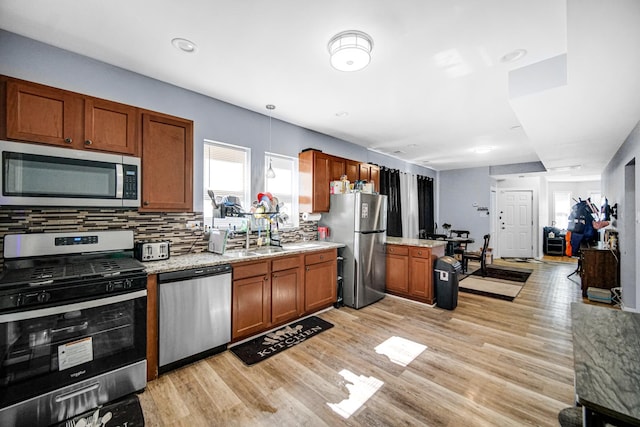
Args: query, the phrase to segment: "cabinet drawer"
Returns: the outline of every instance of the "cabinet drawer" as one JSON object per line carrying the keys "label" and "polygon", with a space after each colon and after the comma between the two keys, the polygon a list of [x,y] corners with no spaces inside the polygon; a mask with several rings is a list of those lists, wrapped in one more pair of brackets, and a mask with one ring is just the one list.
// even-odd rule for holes
{"label": "cabinet drawer", "polygon": [[329,260],[336,259],[335,250],[321,252],[305,255],[305,265],[317,264],[318,263],[325,262]]}
{"label": "cabinet drawer", "polygon": [[274,259],[272,262],[272,271],[281,271],[289,269],[296,268],[300,267],[300,260],[298,256],[288,256],[290,257],[285,257]]}
{"label": "cabinet drawer", "polygon": [[430,248],[414,247],[413,246],[410,250],[410,255],[415,258],[428,258],[431,256],[431,252]]}
{"label": "cabinet drawer", "polygon": [[261,262],[249,263],[245,263],[233,265],[233,278],[234,280],[268,274],[268,261],[263,261]]}
{"label": "cabinet drawer", "polygon": [[405,246],[393,245],[387,245],[386,248],[386,253],[390,254],[401,255],[408,255],[409,249],[409,248]]}

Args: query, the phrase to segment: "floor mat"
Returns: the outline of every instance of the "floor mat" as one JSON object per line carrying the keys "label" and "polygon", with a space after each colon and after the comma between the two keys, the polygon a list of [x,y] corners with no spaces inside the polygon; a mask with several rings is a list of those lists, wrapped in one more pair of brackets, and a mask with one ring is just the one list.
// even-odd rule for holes
{"label": "floor mat", "polygon": [[[533,271],[532,269],[521,268],[513,267],[509,267],[497,265],[487,265],[486,269],[487,271],[485,277],[496,279],[506,280],[518,282],[525,282],[529,277]],[[471,273],[471,275],[476,276],[482,276],[481,268]]]}
{"label": "floor mat", "polygon": [[268,333],[229,349],[246,364],[251,365],[266,359],[282,351],[292,347],[324,331],[333,327],[334,325],[315,316],[313,316],[296,321],[277,330]]}
{"label": "floor mat", "polygon": [[61,423],[55,425],[55,427],[82,426],[107,426],[105,427],[116,426],[140,427],[145,425],[143,413],[137,395],[132,394],[119,400],[107,404]]}
{"label": "floor mat", "polygon": [[513,301],[518,295],[524,286],[524,284],[514,282],[502,281],[496,279],[484,278],[470,275],[463,278],[459,283],[459,291],[476,294],[509,301]]}

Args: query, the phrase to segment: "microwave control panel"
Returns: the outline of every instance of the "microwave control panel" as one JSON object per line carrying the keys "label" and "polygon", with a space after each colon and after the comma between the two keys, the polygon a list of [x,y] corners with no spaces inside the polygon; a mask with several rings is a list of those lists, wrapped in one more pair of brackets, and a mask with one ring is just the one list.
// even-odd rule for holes
{"label": "microwave control panel", "polygon": [[135,165],[123,165],[124,180],[123,191],[123,199],[130,199],[134,200],[138,198],[137,191],[138,185],[138,167]]}

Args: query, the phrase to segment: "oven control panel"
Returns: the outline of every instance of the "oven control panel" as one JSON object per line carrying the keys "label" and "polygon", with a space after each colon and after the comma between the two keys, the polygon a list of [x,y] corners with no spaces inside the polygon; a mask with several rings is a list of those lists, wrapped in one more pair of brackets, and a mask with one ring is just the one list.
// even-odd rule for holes
{"label": "oven control panel", "polygon": [[56,237],[54,242],[55,246],[64,246],[77,245],[94,244],[98,244],[98,235],[90,235],[88,236],[72,236]]}

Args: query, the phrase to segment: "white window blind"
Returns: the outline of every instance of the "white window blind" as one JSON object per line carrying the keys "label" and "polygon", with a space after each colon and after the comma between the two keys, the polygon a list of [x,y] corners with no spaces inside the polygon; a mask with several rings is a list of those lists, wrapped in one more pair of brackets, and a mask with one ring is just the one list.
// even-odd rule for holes
{"label": "white window blind", "polygon": [[553,207],[554,215],[553,213],[554,222],[554,226],[560,229],[567,229],[568,225],[568,217],[571,210],[571,192],[567,191],[555,191],[553,194],[553,198],[554,202]]}

